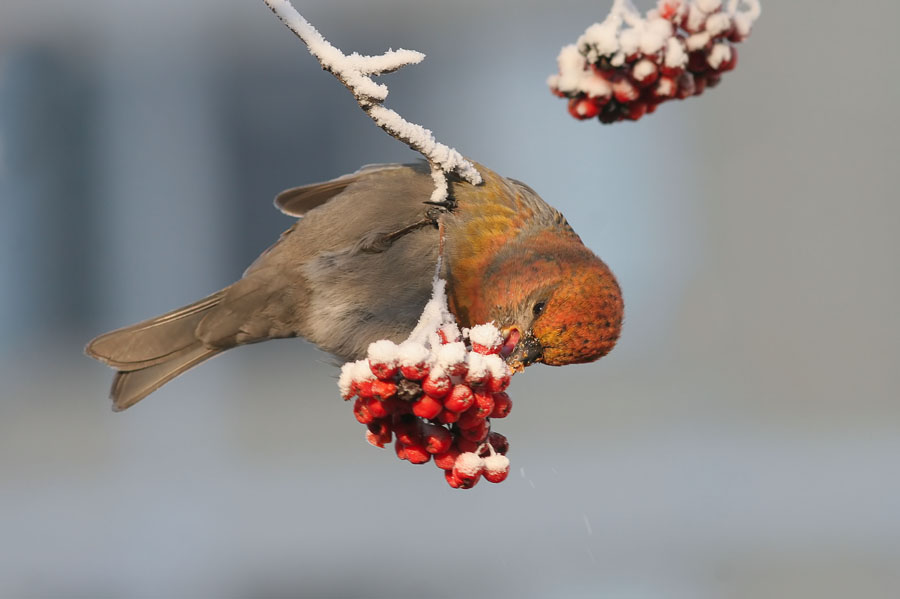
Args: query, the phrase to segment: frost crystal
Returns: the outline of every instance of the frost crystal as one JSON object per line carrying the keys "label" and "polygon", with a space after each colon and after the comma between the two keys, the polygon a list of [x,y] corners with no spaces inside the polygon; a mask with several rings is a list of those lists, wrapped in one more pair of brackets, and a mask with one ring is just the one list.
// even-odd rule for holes
{"label": "frost crystal", "polygon": [[446,371],[451,370],[453,366],[465,362],[467,351],[465,344],[462,342],[452,342],[439,347],[436,353],[436,365]]}
{"label": "frost crystal", "polygon": [[489,348],[499,346],[503,341],[501,333],[492,323],[473,326],[469,331],[469,338],[471,342]]}
{"label": "frost crystal", "polygon": [[375,362],[386,364],[393,364],[397,362],[399,351],[399,347],[391,341],[387,340],[380,340],[370,344],[368,348],[368,355],[369,359]]}
{"label": "frost crystal", "polygon": [[419,364],[423,364],[428,363],[431,355],[428,349],[423,344],[410,341],[405,341],[399,345],[397,358],[400,366],[415,366]]}
{"label": "frost crystal", "polygon": [[350,395],[351,389],[353,383],[365,380],[371,380],[375,378],[370,369],[367,360],[357,360],[359,361],[345,363],[342,367],[338,382],[339,389],[342,396],[346,397]]}

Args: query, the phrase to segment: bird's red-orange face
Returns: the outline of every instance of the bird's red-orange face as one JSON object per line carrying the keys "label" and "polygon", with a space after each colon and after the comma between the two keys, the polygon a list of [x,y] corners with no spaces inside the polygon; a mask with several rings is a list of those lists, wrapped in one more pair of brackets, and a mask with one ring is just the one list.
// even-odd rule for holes
{"label": "bird's red-orange face", "polygon": [[614,346],[619,337],[624,314],[624,304],[619,287],[614,277],[605,265],[598,260],[594,268],[585,268],[572,273],[554,290],[542,312],[532,323],[532,333],[541,348],[540,362],[554,366],[595,361],[608,353]]}
{"label": "bird's red-orange face", "polygon": [[605,264],[581,245],[575,252],[549,255],[543,254],[508,266],[492,276],[488,288],[501,291],[488,298],[493,307],[488,317],[501,327],[506,339],[502,352],[513,369],[520,370],[531,363],[540,362],[554,366],[595,361],[609,352],[619,338],[625,306],[616,279]]}

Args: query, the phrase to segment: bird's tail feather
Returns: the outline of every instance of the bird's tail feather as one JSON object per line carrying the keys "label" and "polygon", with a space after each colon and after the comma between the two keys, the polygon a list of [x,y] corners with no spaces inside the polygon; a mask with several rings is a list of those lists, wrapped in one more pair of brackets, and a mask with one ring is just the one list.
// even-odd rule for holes
{"label": "bird's tail feather", "polygon": [[88,355],[106,363],[113,367],[124,370],[134,370],[151,366],[167,360],[173,354],[197,343],[196,328],[208,311],[218,305],[223,295],[221,291],[194,303],[157,317],[98,336],[88,344],[85,351]]}
{"label": "bird's tail feather", "polygon": [[114,379],[111,394],[116,412],[124,410],[179,374],[221,352],[226,348],[212,348],[205,345],[196,336],[197,327],[208,312],[219,304],[223,295],[221,291],[197,302],[155,318],[101,335],[89,343],[85,350],[88,355],[106,363],[118,370]]}
{"label": "bird's tail feather", "polygon": [[120,370],[116,372],[110,394],[113,401],[113,410],[118,412],[127,409],[167,382],[189,369],[221,352],[221,349],[209,348],[198,342],[194,345],[167,357],[166,361],[160,362],[148,367],[127,371]]}

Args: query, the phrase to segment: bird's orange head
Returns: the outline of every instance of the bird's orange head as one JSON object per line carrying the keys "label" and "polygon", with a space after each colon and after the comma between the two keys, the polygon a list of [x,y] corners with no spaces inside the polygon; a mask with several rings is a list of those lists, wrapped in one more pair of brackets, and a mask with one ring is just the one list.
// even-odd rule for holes
{"label": "bird's orange head", "polygon": [[618,340],[623,319],[624,305],[617,281],[607,266],[573,235],[567,238],[549,234],[531,239],[526,243],[503,252],[485,271],[480,301],[470,303],[465,311],[471,324],[493,320],[506,335],[507,343],[504,347],[509,365],[518,371],[535,361],[555,366],[595,361],[609,352]]}
{"label": "bird's orange head", "polygon": [[624,306],[619,286],[607,266],[597,258],[591,255],[592,260],[566,265],[556,286],[552,289],[544,307],[533,321],[531,331],[540,348],[540,361],[549,365],[562,365],[595,361],[608,353],[614,346],[619,336],[623,318]]}

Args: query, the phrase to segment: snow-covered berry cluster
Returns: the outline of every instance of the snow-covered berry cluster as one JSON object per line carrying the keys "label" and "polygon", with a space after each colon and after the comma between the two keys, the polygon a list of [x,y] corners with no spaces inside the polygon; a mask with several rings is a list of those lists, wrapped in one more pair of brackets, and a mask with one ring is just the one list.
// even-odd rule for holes
{"label": "snow-covered berry cluster", "polygon": [[658,0],[657,7],[643,16],[626,0],[616,0],[610,13],[604,21],[590,26],[575,44],[564,47],[558,57],[559,73],[548,78],[548,84],[555,95],[569,99],[568,108],[571,115],[580,120],[597,118],[603,123],[639,119],[665,101],[699,95],[707,88],[718,84],[723,74],[736,67],[737,53],[734,44],[746,38],[760,13],[759,0],[713,0]]}
{"label": "snow-covered berry cluster", "polygon": [[366,438],[373,446],[384,447],[393,441],[397,457],[415,464],[422,464],[431,460],[444,471],[447,482],[453,488],[472,488],[482,476],[491,482],[502,482],[509,472],[508,443],[504,436],[491,431],[491,420],[509,415],[512,403],[506,391],[513,373],[499,354],[504,341],[500,332],[493,324],[484,324],[460,331],[446,305],[443,280],[436,280],[434,296],[426,307],[419,324],[407,340],[399,344],[386,340],[376,341],[369,346],[366,359],[348,363],[342,367],[339,387],[344,400],[355,399],[353,410],[356,419],[367,427]]}

